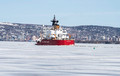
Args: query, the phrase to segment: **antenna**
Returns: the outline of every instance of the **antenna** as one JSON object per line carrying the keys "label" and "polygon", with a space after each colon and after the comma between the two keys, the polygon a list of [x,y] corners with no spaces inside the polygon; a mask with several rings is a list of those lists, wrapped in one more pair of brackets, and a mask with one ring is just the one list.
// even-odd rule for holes
{"label": "antenna", "polygon": [[54,17],[52,21],[50,22],[52,22],[52,26],[57,25],[59,24],[56,24],[60,21],[56,20],[55,15],[54,16]]}

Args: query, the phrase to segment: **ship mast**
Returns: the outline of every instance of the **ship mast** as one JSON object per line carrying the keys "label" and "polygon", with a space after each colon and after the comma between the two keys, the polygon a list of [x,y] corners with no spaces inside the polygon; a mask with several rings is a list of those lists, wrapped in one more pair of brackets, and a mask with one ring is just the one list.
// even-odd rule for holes
{"label": "ship mast", "polygon": [[54,16],[53,20],[51,20],[52,24],[52,25],[54,28],[55,29],[59,29],[59,25],[58,22],[60,21],[56,20],[55,15]]}

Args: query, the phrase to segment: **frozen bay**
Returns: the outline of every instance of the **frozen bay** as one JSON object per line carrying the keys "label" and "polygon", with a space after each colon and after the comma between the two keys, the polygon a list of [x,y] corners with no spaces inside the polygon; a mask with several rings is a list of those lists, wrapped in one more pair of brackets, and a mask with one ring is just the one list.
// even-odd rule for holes
{"label": "frozen bay", "polygon": [[0,76],[49,76],[47,75],[52,76],[120,76],[120,44],[75,44],[75,46],[39,46],[35,45],[35,42],[0,42]]}

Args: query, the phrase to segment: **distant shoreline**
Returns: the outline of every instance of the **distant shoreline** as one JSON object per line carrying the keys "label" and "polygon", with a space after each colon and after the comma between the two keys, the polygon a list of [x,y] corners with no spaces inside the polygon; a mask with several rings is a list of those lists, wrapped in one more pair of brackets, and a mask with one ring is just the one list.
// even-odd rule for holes
{"label": "distant shoreline", "polygon": [[104,44],[120,44],[120,41],[76,41],[76,43],[90,43],[101,44],[101,43]]}
{"label": "distant shoreline", "polygon": [[[85,43],[98,44],[120,44],[120,42],[118,41],[113,41],[115,42],[111,41],[75,41],[75,43]],[[0,41],[1,42],[37,42],[35,41]]]}

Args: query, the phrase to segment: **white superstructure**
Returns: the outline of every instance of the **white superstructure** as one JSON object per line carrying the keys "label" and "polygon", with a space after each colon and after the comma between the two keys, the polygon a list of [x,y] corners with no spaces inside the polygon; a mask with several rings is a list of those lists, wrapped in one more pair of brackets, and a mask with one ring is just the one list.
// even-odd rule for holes
{"label": "white superstructure", "polygon": [[46,32],[44,29],[43,37],[46,39],[51,39],[64,40],[62,39],[66,40],[69,39],[69,36],[66,30],[64,30],[60,27],[59,29],[55,29],[51,28],[50,30],[46,30]]}
{"label": "white superstructure", "polygon": [[[40,35],[40,38],[36,41],[41,41],[42,39],[53,40],[69,40],[71,37],[71,35],[67,33],[67,31],[62,29],[59,25],[58,23],[57,25],[58,21],[58,20],[55,19],[55,15],[54,18],[52,21],[52,28],[48,27],[46,27],[43,25],[42,31]],[[41,36],[41,34],[42,34],[42,35]]]}

